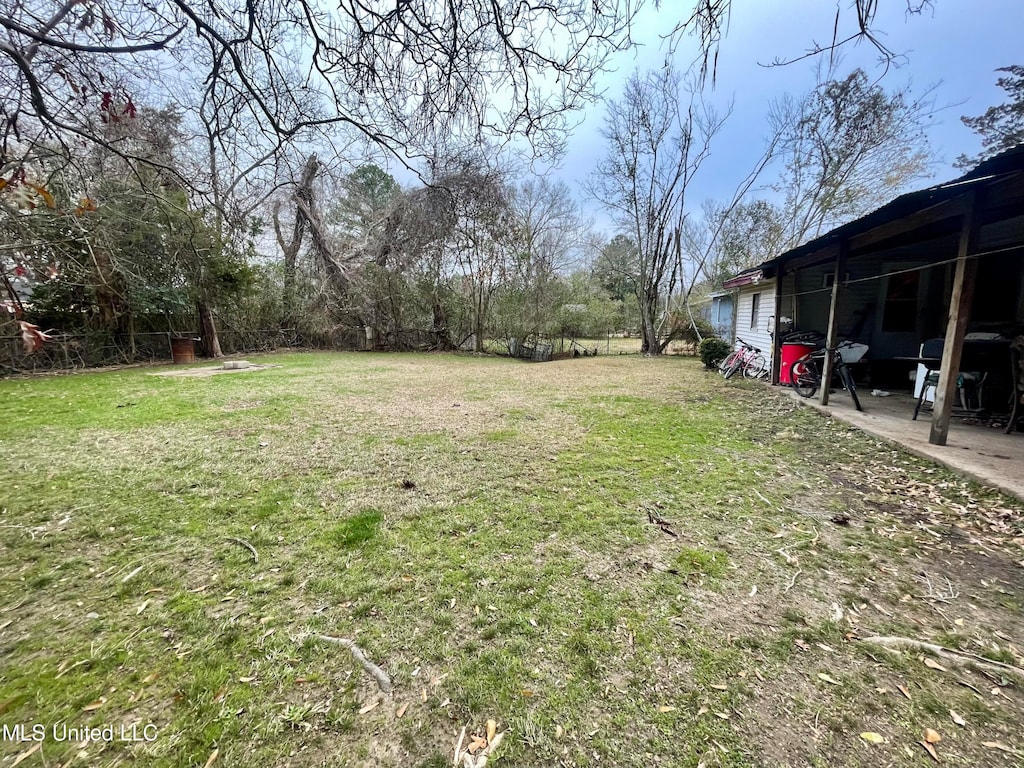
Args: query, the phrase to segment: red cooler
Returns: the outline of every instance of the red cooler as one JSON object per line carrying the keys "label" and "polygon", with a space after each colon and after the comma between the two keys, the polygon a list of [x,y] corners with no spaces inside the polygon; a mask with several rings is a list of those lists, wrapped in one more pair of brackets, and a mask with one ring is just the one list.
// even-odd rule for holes
{"label": "red cooler", "polygon": [[784,342],[781,347],[779,381],[780,385],[790,386],[792,383],[790,379],[790,369],[793,363],[805,355],[816,350],[817,346],[800,343],[788,343]]}

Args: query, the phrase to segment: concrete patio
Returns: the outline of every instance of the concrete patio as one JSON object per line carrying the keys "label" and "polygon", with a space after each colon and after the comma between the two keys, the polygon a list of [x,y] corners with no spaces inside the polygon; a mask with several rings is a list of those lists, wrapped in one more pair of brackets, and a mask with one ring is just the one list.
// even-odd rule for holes
{"label": "concrete patio", "polygon": [[951,420],[947,446],[930,445],[928,441],[932,411],[923,411],[915,422],[911,419],[916,399],[907,393],[893,393],[887,397],[874,397],[869,390],[858,389],[858,393],[864,412],[857,412],[850,397],[843,391],[833,392],[828,406],[820,406],[817,396],[806,400],[790,390],[790,395],[797,401],[855,426],[876,437],[899,444],[916,455],[933,460],[960,474],[1024,500],[1024,431],[1006,435],[1002,429],[956,417]]}

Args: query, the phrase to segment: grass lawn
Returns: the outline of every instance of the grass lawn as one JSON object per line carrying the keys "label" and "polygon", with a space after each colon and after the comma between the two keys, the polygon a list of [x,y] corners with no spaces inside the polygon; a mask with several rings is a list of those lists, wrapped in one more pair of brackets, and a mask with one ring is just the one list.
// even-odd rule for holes
{"label": "grass lawn", "polygon": [[[924,740],[945,766],[1024,766],[1024,680],[1013,671],[1024,664],[1024,516],[1018,503],[975,486],[750,382],[723,382],[693,360],[608,356],[535,364],[470,355],[296,354],[264,357],[265,370],[203,377],[157,376],[167,367],[0,381],[0,762],[28,766],[451,766],[459,734],[482,735],[490,718],[505,735],[489,766],[920,766],[933,764]],[[916,650],[888,650],[864,639],[879,634],[935,643],[962,654],[951,659]],[[318,634],[349,638],[391,677],[387,694],[346,647],[320,640]],[[114,737],[57,739],[53,725],[115,727]],[[18,741],[35,723],[47,729],[44,741]]]}

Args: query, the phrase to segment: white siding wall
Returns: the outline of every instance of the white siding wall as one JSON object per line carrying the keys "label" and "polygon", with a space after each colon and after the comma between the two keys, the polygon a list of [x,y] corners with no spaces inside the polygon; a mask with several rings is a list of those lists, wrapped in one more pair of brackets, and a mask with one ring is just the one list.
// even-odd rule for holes
{"label": "white siding wall", "polygon": [[[775,287],[774,280],[762,282],[755,286],[745,286],[739,290],[736,314],[736,337],[761,349],[766,359],[771,364],[772,337],[775,309]],[[759,296],[757,317],[755,327],[751,327],[755,294]]]}

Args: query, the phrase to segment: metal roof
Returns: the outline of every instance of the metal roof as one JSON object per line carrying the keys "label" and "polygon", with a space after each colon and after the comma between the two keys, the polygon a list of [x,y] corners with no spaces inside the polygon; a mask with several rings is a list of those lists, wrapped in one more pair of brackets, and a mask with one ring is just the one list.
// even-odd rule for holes
{"label": "metal roof", "polygon": [[729,286],[752,272],[761,272],[767,276],[774,274],[774,269],[779,265],[837,244],[841,241],[924,210],[962,195],[971,189],[1024,171],[1024,143],[986,160],[959,178],[921,190],[904,194],[870,213],[836,228],[829,232],[764,262],[754,269],[739,274],[724,283],[725,288],[749,284],[750,280]]}

